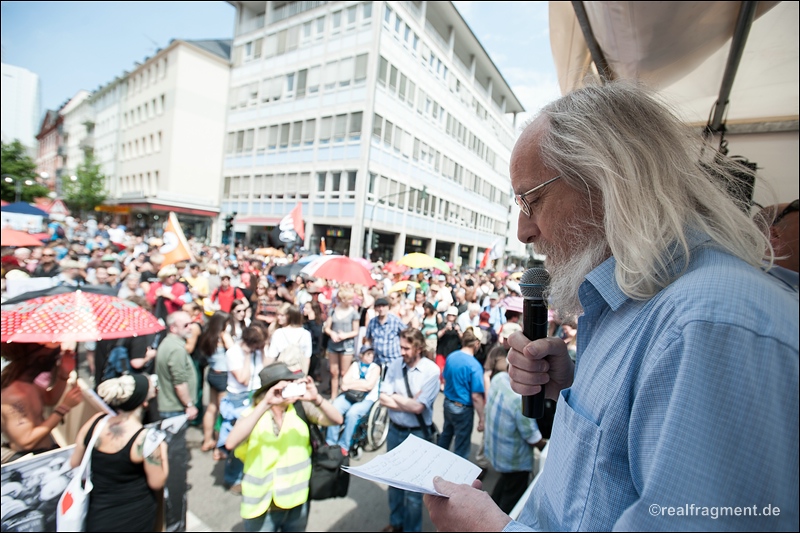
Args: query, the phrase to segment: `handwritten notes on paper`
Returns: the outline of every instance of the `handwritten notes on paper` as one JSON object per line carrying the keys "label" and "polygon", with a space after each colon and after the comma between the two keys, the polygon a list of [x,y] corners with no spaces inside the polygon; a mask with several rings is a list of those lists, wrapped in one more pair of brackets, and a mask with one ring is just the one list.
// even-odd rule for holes
{"label": "handwritten notes on paper", "polygon": [[401,445],[387,453],[361,466],[355,467],[341,467],[347,472],[362,478],[401,489],[410,491],[443,496],[434,489],[433,478],[437,476],[457,484],[470,484],[477,478],[481,471],[479,467],[453,453],[412,434]]}

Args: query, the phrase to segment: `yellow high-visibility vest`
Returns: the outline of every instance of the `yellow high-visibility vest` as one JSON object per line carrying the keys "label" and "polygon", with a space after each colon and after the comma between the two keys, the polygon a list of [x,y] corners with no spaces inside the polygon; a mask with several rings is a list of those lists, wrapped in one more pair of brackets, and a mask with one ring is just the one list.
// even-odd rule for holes
{"label": "yellow high-visibility vest", "polygon": [[[235,456],[244,462],[244,477],[242,483],[242,493],[241,516],[246,519],[259,517],[267,511],[271,503],[282,509],[291,509],[307,502],[309,493],[309,482],[312,470],[311,461],[311,449],[308,426],[297,414],[294,406],[290,405],[285,412],[280,433],[276,437],[273,430],[272,411],[268,411],[260,418],[249,437],[235,449]],[[253,410],[252,406],[243,412],[242,416],[249,414]]]}

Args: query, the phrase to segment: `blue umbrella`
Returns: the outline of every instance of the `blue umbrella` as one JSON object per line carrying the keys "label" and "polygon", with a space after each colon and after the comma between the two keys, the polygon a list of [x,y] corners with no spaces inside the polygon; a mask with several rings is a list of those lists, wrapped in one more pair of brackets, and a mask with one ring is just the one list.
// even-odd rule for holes
{"label": "blue umbrella", "polygon": [[25,202],[19,201],[21,202],[15,202],[1,208],[2,212],[48,217],[49,217],[48,213]]}
{"label": "blue umbrella", "polygon": [[321,257],[320,255],[316,254],[311,254],[313,255],[308,255],[301,258],[297,261],[297,263],[305,265]]}

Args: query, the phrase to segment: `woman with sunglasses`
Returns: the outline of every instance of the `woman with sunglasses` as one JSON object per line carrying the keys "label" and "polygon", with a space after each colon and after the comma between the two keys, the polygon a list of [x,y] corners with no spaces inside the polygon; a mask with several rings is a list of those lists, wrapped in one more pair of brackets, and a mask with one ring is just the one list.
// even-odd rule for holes
{"label": "woman with sunglasses", "polygon": [[245,301],[237,299],[233,301],[231,308],[231,312],[227,330],[234,342],[236,342],[242,337],[242,333],[250,324],[250,319],[247,315],[247,311],[249,308]]}
{"label": "woman with sunglasses", "polygon": [[206,326],[197,343],[199,352],[208,359],[208,368],[207,380],[209,387],[210,398],[203,417],[203,429],[204,439],[201,447],[202,451],[214,450],[214,459],[218,460],[222,458],[216,447],[216,441],[214,428],[219,410],[220,401],[224,398],[227,392],[228,370],[226,352],[234,343],[232,337],[225,329],[230,319],[230,315],[221,311],[217,311],[210,317]]}

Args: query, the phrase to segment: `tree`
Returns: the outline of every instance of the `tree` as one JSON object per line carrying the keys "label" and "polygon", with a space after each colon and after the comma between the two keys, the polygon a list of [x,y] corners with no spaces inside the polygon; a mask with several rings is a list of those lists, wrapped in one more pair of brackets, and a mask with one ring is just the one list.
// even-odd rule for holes
{"label": "tree", "polygon": [[[2,143],[2,178],[0,182],[2,189],[0,196],[4,200],[10,202],[16,201],[16,189],[18,182],[21,188],[20,200],[29,203],[33,202],[35,198],[47,197],[50,191],[47,187],[37,182],[36,163],[26,154],[26,149],[20,141],[15,139],[12,143]],[[6,177],[10,177],[11,181],[6,181]],[[31,185],[25,183],[30,181]]]}
{"label": "tree", "polygon": [[105,182],[106,178],[101,172],[99,163],[97,163],[92,152],[87,152],[84,161],[78,168],[76,172],[76,180],[66,179],[63,186],[65,203],[72,210],[83,215],[92,211],[106,200]]}

